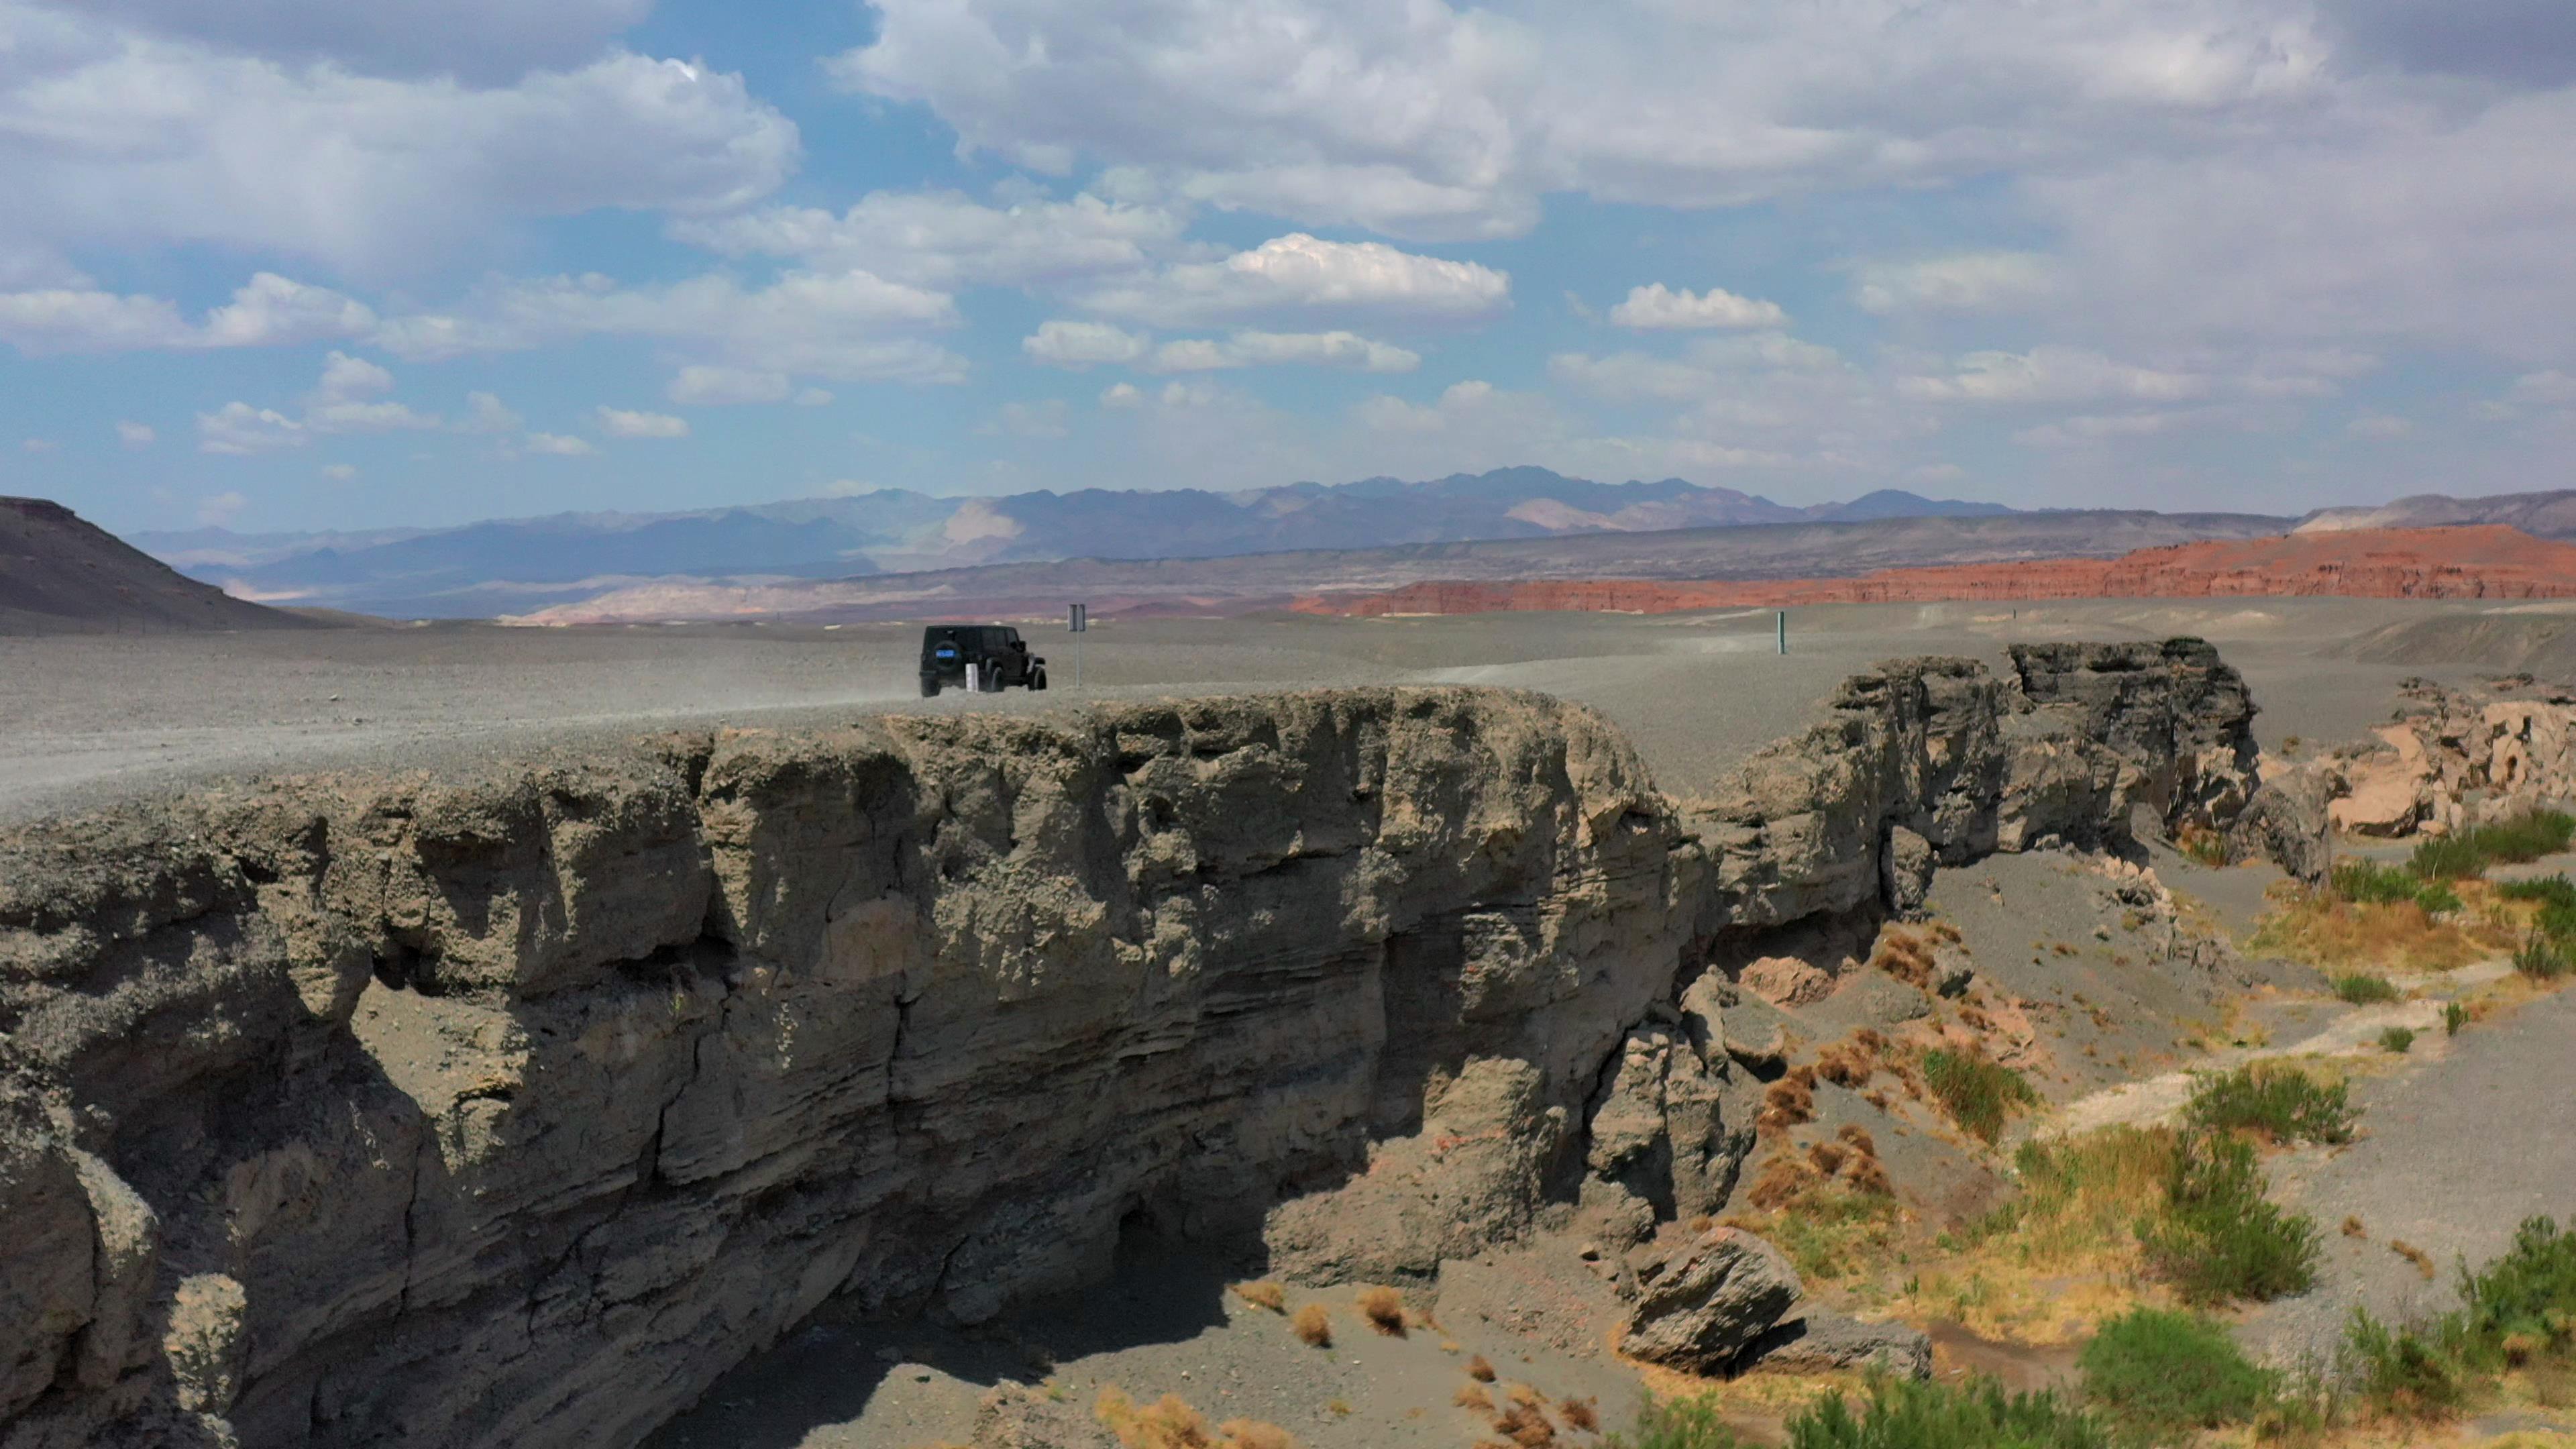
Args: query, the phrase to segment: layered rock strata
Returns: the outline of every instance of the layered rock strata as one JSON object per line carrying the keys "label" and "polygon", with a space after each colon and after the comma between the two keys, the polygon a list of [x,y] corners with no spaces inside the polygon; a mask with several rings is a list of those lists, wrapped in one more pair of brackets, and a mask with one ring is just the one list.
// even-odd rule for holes
{"label": "layered rock strata", "polygon": [[2406,681],[2395,721],[2374,731],[2378,742],[2362,749],[2341,751],[2307,768],[2333,797],[2327,809],[2335,827],[2360,835],[2397,836],[2419,829],[2446,831],[2536,807],[2576,803],[2576,694],[2525,676],[2496,680],[2483,689],[2452,689],[2421,679]]}
{"label": "layered rock strata", "polygon": [[2006,678],[1961,661],[1914,661],[1853,681],[1809,735],[1760,753],[1711,801],[1674,806],[1597,716],[1541,697],[1472,690],[1366,691],[1099,709],[1040,719],[886,719],[834,733],[671,737],[614,757],[532,762],[469,781],[314,778],[194,796],[0,838],[0,1336],[0,1443],[561,1445],[629,1443],[826,1300],[971,1323],[1103,1274],[1125,1225],[1223,1245],[1265,1241],[1275,1270],[1309,1279],[1422,1276],[1577,1199],[1611,1194],[1660,1219],[1722,1204],[1749,1137],[1723,1026],[1675,1000],[1725,934],[1823,913],[1896,909],[1931,863],[2056,839],[2115,841],[2143,803],[2170,821],[2229,812],[2251,787],[2244,690],[2204,644],[2029,652]]}

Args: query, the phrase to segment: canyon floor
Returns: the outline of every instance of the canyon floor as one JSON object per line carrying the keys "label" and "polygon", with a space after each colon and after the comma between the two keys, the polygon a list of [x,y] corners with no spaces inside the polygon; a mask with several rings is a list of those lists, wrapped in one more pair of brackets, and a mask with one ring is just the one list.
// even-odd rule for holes
{"label": "canyon floor", "polygon": [[[1596,707],[1630,734],[1666,789],[1686,793],[1754,746],[1799,728],[1842,678],[1885,657],[1945,652],[1999,661],[2011,642],[2202,635],[2219,644],[2257,692],[2261,740],[2348,738],[2386,717],[2395,681],[2415,673],[2452,681],[2509,663],[2532,636],[2556,638],[2576,607],[2284,598],[2198,602],[2115,600],[2034,605],[1830,605],[1792,611],[1788,656],[1775,653],[1773,614],[1762,609],[1654,616],[1534,614],[1375,619],[1290,617],[1100,620],[1083,641],[1082,688],[1074,688],[1073,640],[1058,627],[1026,626],[1058,685],[1046,694],[917,698],[917,625],[530,628],[448,625],[209,635],[0,637],[0,822],[83,808],[212,776],[321,768],[438,768],[546,747],[575,749],[651,729],[727,724],[784,728],[832,722],[856,712],[1035,711],[1100,700],[1372,684],[1460,683],[1537,689]],[[2360,641],[2418,633],[2431,648],[2396,637],[2386,662],[2350,657]]]}

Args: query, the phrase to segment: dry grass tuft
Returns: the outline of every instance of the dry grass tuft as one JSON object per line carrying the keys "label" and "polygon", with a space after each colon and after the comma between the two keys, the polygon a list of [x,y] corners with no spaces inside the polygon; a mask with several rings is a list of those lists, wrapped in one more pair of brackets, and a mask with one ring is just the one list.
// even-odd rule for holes
{"label": "dry grass tuft", "polygon": [[2340,1232],[2346,1237],[2365,1241],[2368,1235],[2362,1222],[2357,1216],[2349,1215],[2342,1222]]}
{"label": "dry grass tuft", "polygon": [[1317,1348],[1328,1348],[1333,1344],[1329,1316],[1320,1304],[1308,1304],[1298,1309],[1291,1319],[1292,1326],[1298,1337],[1306,1343]]}
{"label": "dry grass tuft", "polygon": [[1407,1332],[1403,1299],[1400,1292],[1390,1287],[1372,1286],[1361,1290],[1357,1295],[1356,1303],[1364,1319],[1379,1333],[1386,1336],[1403,1338]]}
{"label": "dry grass tuft", "polygon": [[1830,1178],[1838,1172],[1849,1154],[1845,1147],[1831,1142],[1819,1142],[1811,1145],[1806,1153],[1808,1160],[1821,1175]]}
{"label": "dry grass tuft", "polygon": [[1841,1086],[1857,1089],[1866,1085],[1874,1074],[1884,1066],[1883,1058],[1889,1044],[1885,1037],[1874,1028],[1862,1028],[1845,1041],[1833,1044],[1820,1052],[1814,1065],[1814,1075]]}
{"label": "dry grass tuft", "polygon": [[1555,1442],[1554,1426],[1542,1413],[1526,1405],[1515,1403],[1506,1408],[1492,1423],[1493,1431],[1525,1449],[1534,1449]]}
{"label": "dry grass tuft", "polygon": [[2414,1265],[2424,1279],[2431,1280],[2437,1276],[2437,1267],[2429,1253],[2402,1240],[2391,1239],[2388,1244],[2390,1251],[2407,1260]]}
{"label": "dry grass tuft", "polygon": [[1920,988],[1930,984],[1934,969],[1933,950],[1926,942],[1911,933],[1892,927],[1882,928],[1869,964],[1905,984]]}
{"label": "dry grass tuft", "polygon": [[[2460,919],[2437,920],[2416,901],[2358,902],[2344,900],[2329,891],[2280,893],[2246,945],[2249,951],[2280,956],[2325,968],[2368,966],[2414,970],[2449,970],[2511,947],[2517,938],[2510,928],[2487,918],[2464,924]],[[2456,889],[2475,903],[2484,904],[2487,892],[2479,882],[2460,882]]]}
{"label": "dry grass tuft", "polygon": [[1815,1109],[1812,1086],[1815,1076],[1814,1068],[1802,1066],[1786,1074],[1767,1089],[1763,1099],[1764,1104],[1756,1119],[1756,1133],[1775,1133],[1813,1119]]}
{"label": "dry grass tuft", "polygon": [[1506,1387],[1505,1396],[1510,1402],[1542,1415],[1548,1406],[1547,1397],[1533,1386],[1525,1383],[1514,1383]]}
{"label": "dry grass tuft", "polygon": [[1219,1428],[1223,1437],[1221,1449],[1298,1449],[1298,1441],[1283,1429],[1275,1425],[1260,1421],[1236,1419],[1225,1421]]}
{"label": "dry grass tuft", "polygon": [[1231,1291],[1248,1303],[1281,1314],[1286,1313],[1284,1287],[1277,1282],[1264,1280],[1233,1284]]}
{"label": "dry grass tuft", "polygon": [[1471,1379],[1484,1383],[1493,1383],[1496,1378],[1496,1372],[1488,1360],[1482,1354],[1471,1356],[1464,1368]]}
{"label": "dry grass tuft", "polygon": [[1599,1424],[1597,1400],[1589,1398],[1579,1400],[1569,1397],[1560,1401],[1558,1408],[1559,1416],[1569,1429],[1586,1432],[1597,1432]]}
{"label": "dry grass tuft", "polygon": [[1151,1406],[1138,1407],[1124,1391],[1113,1386],[1104,1388],[1095,1403],[1095,1417],[1116,1435],[1124,1449],[1220,1449],[1203,1416],[1179,1396],[1168,1393]]}
{"label": "dry grass tuft", "polygon": [[1483,1413],[1491,1413],[1494,1408],[1493,1400],[1479,1384],[1471,1384],[1460,1387],[1453,1396],[1453,1402],[1456,1406]]}
{"label": "dry grass tuft", "polygon": [[1960,944],[1964,938],[1957,926],[1947,921],[1937,920],[1930,923],[1926,928],[1928,934],[1937,941],[1949,944]]}

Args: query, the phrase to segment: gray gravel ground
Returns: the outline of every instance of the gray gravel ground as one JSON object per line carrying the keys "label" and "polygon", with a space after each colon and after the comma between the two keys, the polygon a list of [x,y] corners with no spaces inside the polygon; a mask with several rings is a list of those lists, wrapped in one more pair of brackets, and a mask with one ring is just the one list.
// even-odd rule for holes
{"label": "gray gravel ground", "polygon": [[[2439,1060],[2354,1084],[2363,1136],[2338,1150],[2308,1149],[2276,1159],[2270,1168],[2277,1200],[2315,1215],[2326,1236],[2318,1285],[2310,1293],[2256,1310],[2241,1330],[2249,1343],[2281,1362],[2328,1361],[2356,1304],[2393,1323],[2455,1306],[2458,1261],[2477,1267],[2504,1250],[2521,1220],[2544,1213],[2565,1223],[2576,1210],[2576,1134],[2565,1130],[2564,1106],[2576,1097],[2576,993],[2558,993],[2487,1024],[2466,1027]],[[2430,1281],[2388,1244],[2402,1241],[2431,1255],[2438,1269]],[[2367,1239],[2346,1238],[2337,1229],[2347,1215],[2361,1219]]]}
{"label": "gray gravel ground", "polygon": [[0,638],[0,821],[81,808],[206,777],[325,768],[440,768],[656,730],[723,724],[796,728],[889,711],[1042,710],[1088,701],[1380,683],[1479,683],[1543,689],[1594,705],[1628,730],[1667,789],[1694,790],[1752,747],[1798,728],[1843,677],[1887,656],[1953,652],[1999,661],[2010,639],[2131,638],[2197,631],[2215,640],[2256,685],[2262,737],[2344,738],[2386,715],[2394,681],[2426,666],[2354,663],[2326,656],[2352,633],[2431,606],[2322,599],[2187,604],[2123,601],[2020,608],[1966,605],[1832,606],[1794,612],[1790,656],[1774,654],[1766,611],[1649,617],[1547,614],[1369,620],[1274,617],[1105,621],[1084,642],[1084,689],[1072,690],[1071,641],[1058,626],[1026,625],[1037,649],[1054,660],[1055,691],[919,700],[912,672],[919,631],[908,625],[854,625],[836,630],[743,625],[546,630],[467,625],[199,636]]}

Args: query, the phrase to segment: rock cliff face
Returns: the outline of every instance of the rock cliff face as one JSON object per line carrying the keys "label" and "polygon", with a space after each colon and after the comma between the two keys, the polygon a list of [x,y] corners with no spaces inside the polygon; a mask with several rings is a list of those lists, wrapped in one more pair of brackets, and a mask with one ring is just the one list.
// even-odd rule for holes
{"label": "rock cliff face", "polygon": [[1566,1203],[1612,1190],[1662,1216],[1724,1200],[1745,1140],[1721,1024],[1683,1022],[1675,998],[1726,932],[1904,903],[1909,874],[1988,849],[2119,836],[2134,804],[2223,816],[2250,786],[2243,689],[2204,644],[2031,652],[2005,680],[1964,662],[1918,661],[1853,681],[1817,730],[1757,755],[1711,802],[1673,806],[1596,716],[1539,697],[1464,690],[1370,691],[1103,709],[1040,719],[888,719],[838,733],[667,738],[620,757],[536,762],[474,781],[299,779],[42,826],[0,844],[0,1424],[0,1443],[582,1445],[629,1442],[835,1294],[878,1312],[982,1322],[1028,1296],[1097,1278],[1126,1228],[1257,1248],[1305,1279],[1419,1276]]}

